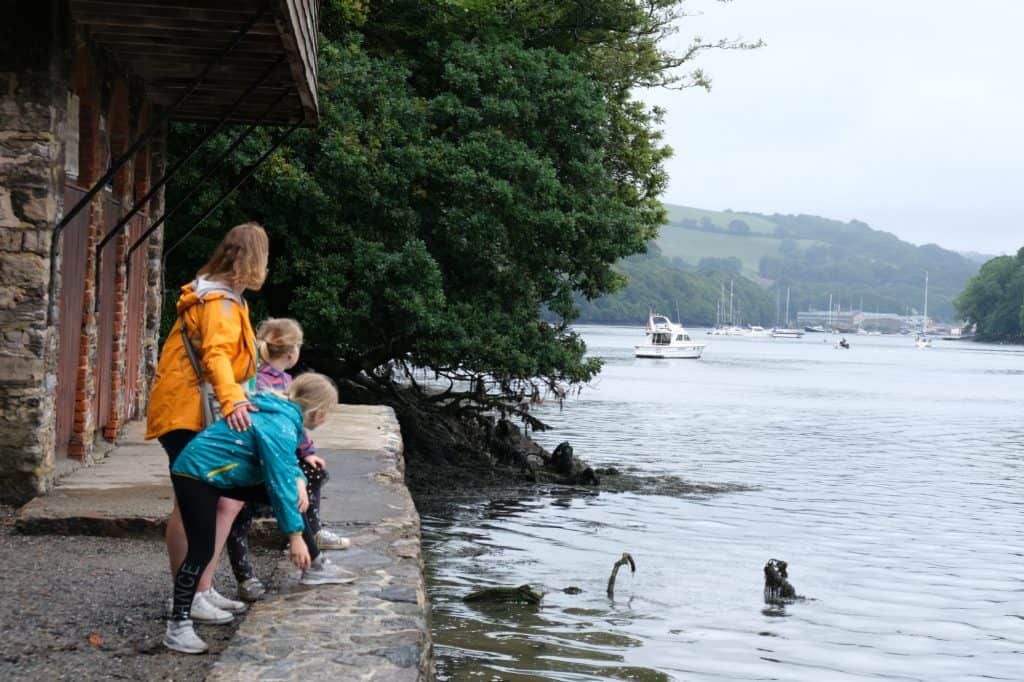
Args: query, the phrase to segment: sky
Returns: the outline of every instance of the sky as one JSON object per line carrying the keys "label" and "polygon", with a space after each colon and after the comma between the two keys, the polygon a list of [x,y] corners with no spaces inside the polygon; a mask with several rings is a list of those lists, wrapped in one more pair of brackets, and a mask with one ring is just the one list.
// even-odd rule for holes
{"label": "sky", "polygon": [[676,152],[665,165],[671,179],[663,201],[708,209],[776,213],[808,213],[845,221],[855,218],[916,244],[935,243],[949,249],[990,254],[1015,253],[1024,243],[1024,44],[1024,0],[738,0],[724,4],[707,0],[689,0],[684,8],[699,15],[684,18],[668,45],[680,52],[692,37],[762,39],[768,44],[757,51],[707,51],[697,62],[713,80],[711,93],[696,89],[674,91],[659,89],[637,93],[644,101],[665,108],[664,139]]}

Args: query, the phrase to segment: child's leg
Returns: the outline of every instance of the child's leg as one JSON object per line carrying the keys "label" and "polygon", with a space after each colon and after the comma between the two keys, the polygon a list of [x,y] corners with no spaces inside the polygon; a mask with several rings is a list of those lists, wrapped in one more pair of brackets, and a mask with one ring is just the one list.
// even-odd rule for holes
{"label": "child's leg", "polygon": [[[266,488],[262,485],[248,487],[231,489],[221,491],[225,497],[229,497],[233,500],[243,501],[247,503],[247,507],[253,504],[263,504],[270,505],[270,500],[267,494]],[[309,550],[311,560],[315,560],[320,553],[315,538],[315,534],[310,529],[307,522],[302,532],[303,538]]]}
{"label": "child's leg", "polygon": [[306,526],[311,532],[314,537],[321,528],[320,513],[321,491],[323,484],[327,479],[328,475],[326,469],[319,469],[308,464],[304,459],[299,459],[300,467],[307,480],[307,492],[309,499],[309,505],[304,515]]}
{"label": "child's leg", "polygon": [[253,522],[254,517],[253,504],[246,505],[236,518],[233,524],[227,540],[226,547],[236,581],[240,584],[249,579],[255,577],[255,571],[253,566],[249,541],[249,535]]}
{"label": "child's leg", "polygon": [[213,560],[204,572],[200,581],[199,590],[204,592],[211,589],[213,578],[220,555],[229,534],[232,525],[243,504],[235,500],[222,497],[218,503],[215,524],[216,531]]}
{"label": "child's leg", "polygon": [[171,619],[176,621],[189,620],[191,613],[191,607],[201,576],[213,557],[216,539],[215,521],[220,493],[217,489],[201,481],[179,476],[171,476],[188,544],[187,552],[175,575],[172,614]]}

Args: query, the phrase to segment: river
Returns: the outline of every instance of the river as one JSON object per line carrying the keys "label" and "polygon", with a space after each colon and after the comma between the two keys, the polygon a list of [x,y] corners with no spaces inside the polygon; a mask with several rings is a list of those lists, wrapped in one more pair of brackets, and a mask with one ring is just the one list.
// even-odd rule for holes
{"label": "river", "polygon": [[[541,488],[485,499],[469,497],[423,513],[423,534],[438,680],[458,680],[1021,680],[1024,671],[1024,348],[937,340],[933,349],[917,349],[909,337],[850,336],[851,350],[835,349],[834,338],[812,333],[799,340],[712,337],[693,329],[708,344],[702,360],[635,360],[631,347],[643,338],[640,328],[580,326],[590,352],[606,361],[600,376],[576,398],[542,406],[538,414],[553,427],[536,438],[548,449],[567,439],[587,462],[723,488],[728,492],[678,495],[620,493],[576,494]],[[460,598],[478,586],[524,583],[547,591],[541,606],[470,606]],[[762,568],[770,558],[787,560],[790,581],[806,599],[776,608],[764,604]],[[635,557],[638,571],[620,570],[613,599],[605,594],[610,568],[623,551]]]}

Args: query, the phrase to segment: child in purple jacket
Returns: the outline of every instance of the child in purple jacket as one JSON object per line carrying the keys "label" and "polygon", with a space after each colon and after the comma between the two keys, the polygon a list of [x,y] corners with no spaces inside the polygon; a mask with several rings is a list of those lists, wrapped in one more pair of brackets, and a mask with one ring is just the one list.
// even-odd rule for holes
{"label": "child in purple jacket", "polygon": [[[295,320],[284,318],[269,318],[257,328],[256,338],[260,361],[256,376],[256,391],[270,390],[287,392],[293,380],[287,371],[297,363],[303,339],[302,329]],[[328,477],[325,461],[318,456],[308,432],[304,432],[296,452],[299,465],[308,482],[307,489],[309,504],[304,516],[307,527],[316,539],[317,547],[322,550],[340,550],[350,547],[350,540],[322,527],[319,515],[321,487]],[[239,598],[251,601],[260,597],[266,590],[257,577],[252,563],[248,537],[257,510],[248,503],[233,524],[226,546],[238,587]]]}

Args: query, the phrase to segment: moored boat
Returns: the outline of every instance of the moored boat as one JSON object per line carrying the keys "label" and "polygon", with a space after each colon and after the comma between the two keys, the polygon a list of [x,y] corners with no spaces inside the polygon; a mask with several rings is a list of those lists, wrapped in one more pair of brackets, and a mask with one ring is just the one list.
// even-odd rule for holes
{"label": "moored boat", "polygon": [[645,331],[647,338],[644,343],[634,347],[634,355],[638,358],[699,359],[706,345],[693,340],[682,326],[674,324],[667,316],[650,314]]}

